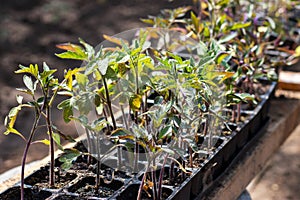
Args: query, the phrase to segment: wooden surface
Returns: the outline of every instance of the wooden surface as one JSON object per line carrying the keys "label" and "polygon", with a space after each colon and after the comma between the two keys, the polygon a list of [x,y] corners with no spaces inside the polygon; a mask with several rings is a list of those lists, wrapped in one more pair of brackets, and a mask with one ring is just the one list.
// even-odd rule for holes
{"label": "wooden surface", "polygon": [[300,72],[280,71],[279,78],[278,87],[281,89],[287,90],[300,91]]}
{"label": "wooden surface", "polygon": [[200,196],[195,199],[216,200],[232,200],[237,199],[254,177],[261,171],[268,160],[276,151],[300,122],[300,100],[294,99],[277,98],[277,99],[272,100],[270,114],[269,112],[270,119],[268,123],[262,128],[256,138],[253,139],[249,145],[245,146],[239,155],[235,159],[229,168],[224,171],[224,172],[215,183],[209,192],[206,193],[204,198]]}

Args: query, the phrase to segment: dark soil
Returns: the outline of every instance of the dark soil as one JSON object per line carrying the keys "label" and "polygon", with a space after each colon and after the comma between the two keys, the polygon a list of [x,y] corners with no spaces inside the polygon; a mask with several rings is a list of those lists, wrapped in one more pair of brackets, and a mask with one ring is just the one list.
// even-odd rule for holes
{"label": "dark soil", "polygon": [[[9,110],[9,108],[16,105],[15,96],[18,93],[13,89],[16,87],[23,87],[22,78],[19,74],[15,76],[13,72],[17,69],[19,64],[28,65],[32,63],[36,63],[40,65],[45,61],[50,67],[58,69],[58,75],[62,76],[64,69],[80,65],[81,62],[62,60],[53,55],[59,51],[54,45],[66,42],[78,43],[78,37],[82,38],[87,42],[95,46],[101,42],[103,34],[113,35],[126,30],[147,26],[140,21],[140,18],[150,15],[156,15],[164,8],[170,8],[190,3],[192,1],[178,1],[170,2],[166,0],[92,0],[89,1],[81,0],[2,0],[0,8],[0,65],[1,69],[0,78],[0,120],[3,121]],[[19,137],[13,134],[6,136],[0,133],[0,173],[15,166],[20,165],[22,152],[25,145],[24,141]],[[19,114],[21,119],[17,124],[17,128],[27,137],[32,119],[33,113],[26,111]],[[65,125],[59,112],[54,112],[53,117],[57,126],[65,133],[76,137],[77,133],[73,124]],[[30,161],[43,158],[48,152],[47,146],[40,144],[35,144],[30,150],[29,155],[27,160]],[[45,130],[42,130],[36,134],[36,138],[43,139],[48,136],[44,134]],[[3,133],[5,129],[3,125],[0,125],[0,132]]]}
{"label": "dark soil", "polygon": [[[24,200],[36,200],[45,199],[51,196],[52,194],[51,192],[45,191],[35,191],[29,188],[25,188],[24,193],[25,191],[25,196]],[[7,200],[15,200],[20,198],[20,188],[18,187],[14,187],[9,189],[0,195],[0,199]]]}
{"label": "dark soil", "polygon": [[80,180],[69,188],[68,191],[79,194],[80,197],[96,196],[99,197],[109,197],[114,194],[113,193],[119,189],[123,186],[123,183],[120,181],[114,180],[110,183],[104,183],[106,182],[102,179],[101,178],[100,184],[98,188],[95,187],[96,182],[96,178],[91,176],[90,177],[86,177]]}
{"label": "dark soil", "polygon": [[[138,184],[133,184],[126,188],[118,197],[117,195],[117,200],[125,200],[134,199],[138,196],[139,186]],[[148,190],[142,190],[142,199],[145,200],[152,200],[152,190],[150,189]],[[171,195],[172,191],[171,189],[167,188],[162,188],[162,199],[166,199]]]}
{"label": "dark soil", "polygon": [[[33,186],[36,188],[42,189],[43,188],[50,188],[49,183],[49,171],[48,167],[46,168],[42,168],[31,175],[25,179],[25,184]],[[55,174],[55,184],[54,188],[61,188],[66,185],[77,177],[78,176],[74,173],[65,173],[61,171],[57,171]]]}

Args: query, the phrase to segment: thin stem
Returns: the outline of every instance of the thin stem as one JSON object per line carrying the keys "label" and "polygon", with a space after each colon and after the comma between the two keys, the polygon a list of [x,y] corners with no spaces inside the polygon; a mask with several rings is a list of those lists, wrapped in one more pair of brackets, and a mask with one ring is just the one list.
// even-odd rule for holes
{"label": "thin stem", "polygon": [[49,183],[50,187],[54,187],[55,182],[54,165],[54,144],[53,133],[51,119],[51,113],[49,105],[46,104],[46,121],[49,134],[50,145],[49,149],[50,157],[50,161],[49,178]]}
{"label": "thin stem", "polygon": [[153,170],[156,169],[155,165],[156,166],[155,158],[154,156],[153,163],[153,168],[151,172],[151,176],[153,184],[153,195],[154,199],[157,199],[157,184],[156,175],[156,171]]}
{"label": "thin stem", "polygon": [[190,167],[193,168],[193,151],[191,147],[188,147],[189,153],[189,157]]}
{"label": "thin stem", "polygon": [[38,108],[36,108],[35,111],[35,117],[33,125],[31,129],[29,138],[28,139],[23,153],[21,169],[21,200],[24,200],[24,180],[25,168],[26,160],[30,145],[33,138],[35,132],[37,128],[41,115]]}
{"label": "thin stem", "polygon": [[91,159],[92,159],[91,155],[92,151],[92,145],[90,133],[88,129],[86,128],[85,127],[85,131],[87,135],[87,143],[88,147],[87,151],[88,149],[88,154],[87,165],[89,166],[91,163]]}
{"label": "thin stem", "polygon": [[117,128],[116,123],[112,109],[110,97],[108,88],[107,83],[105,77],[102,77],[103,83],[105,89],[106,99],[108,107],[110,114],[111,119],[113,124],[113,129],[116,130]]}
{"label": "thin stem", "polygon": [[158,191],[157,198],[158,196],[157,200],[163,199],[162,198],[162,185],[164,170],[164,168],[166,164],[167,159],[169,155],[167,154],[164,159],[164,160],[160,173],[158,187]]}
{"label": "thin stem", "polygon": [[241,103],[238,103],[237,106],[237,111],[236,122],[239,122],[241,117]]}
{"label": "thin stem", "polygon": [[[106,99],[110,114],[113,125],[113,130],[116,130],[117,128],[116,121],[114,117],[114,114],[112,108],[110,97],[109,93],[108,88],[105,77],[102,77],[103,83],[105,90],[106,95]],[[121,151],[120,147],[117,148],[118,160],[118,166],[120,169],[120,167],[122,163]]]}
{"label": "thin stem", "polygon": [[150,166],[150,162],[148,162],[148,165],[146,171],[143,175],[140,186],[138,191],[137,200],[141,200],[142,195],[142,191],[143,187],[147,174],[146,172],[147,172]]}
{"label": "thin stem", "polygon": [[98,134],[96,139],[97,143],[97,146],[96,144],[97,148],[96,147],[97,151],[97,167],[96,182],[96,188],[97,192],[98,192],[100,185],[100,180],[101,164],[100,159],[101,161],[100,154],[101,153],[100,148],[101,148],[99,144],[99,136]]}

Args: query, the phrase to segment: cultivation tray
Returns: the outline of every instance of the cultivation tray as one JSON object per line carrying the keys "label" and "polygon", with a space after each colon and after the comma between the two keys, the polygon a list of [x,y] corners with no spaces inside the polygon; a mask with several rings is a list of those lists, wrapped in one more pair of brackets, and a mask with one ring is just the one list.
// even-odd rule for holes
{"label": "cultivation tray", "polygon": [[[164,194],[164,199],[174,200],[201,198],[206,195],[224,174],[224,170],[231,166],[235,161],[237,156],[245,153],[245,146],[252,144],[255,138],[259,137],[259,130],[264,127],[268,120],[268,113],[270,106],[270,100],[274,95],[276,84],[275,82],[262,81],[268,88],[265,94],[260,95],[261,102],[252,110],[242,110],[246,116],[245,123],[237,124],[231,124],[234,129],[230,135],[214,136],[213,139],[217,141],[215,146],[213,152],[204,152],[198,155],[202,160],[197,168],[186,168],[191,173],[185,176],[176,186],[173,185],[163,184],[162,190]],[[115,199],[119,200],[126,199],[134,199],[137,194],[141,180],[141,174],[130,176],[121,172],[117,172],[113,180],[101,179],[101,192],[97,194],[91,186],[95,184],[96,176],[95,169],[70,169],[67,173],[56,171],[56,179],[62,180],[62,186],[58,189],[48,189],[44,187],[35,185],[36,183],[47,182],[47,174],[49,166],[45,165],[25,179],[26,188],[25,195],[28,199]],[[19,187],[17,183],[14,187],[8,189],[0,194],[0,199],[16,199],[20,194]],[[102,165],[101,169],[103,173],[110,173],[108,166]],[[57,157],[55,164],[58,168],[61,164]],[[74,148],[79,148],[79,142]],[[148,194],[144,194],[145,199]]]}

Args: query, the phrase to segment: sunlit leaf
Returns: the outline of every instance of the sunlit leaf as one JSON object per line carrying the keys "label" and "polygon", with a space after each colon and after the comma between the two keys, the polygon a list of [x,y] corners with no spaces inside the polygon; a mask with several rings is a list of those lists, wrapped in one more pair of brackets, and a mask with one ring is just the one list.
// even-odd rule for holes
{"label": "sunlit leaf", "polygon": [[9,135],[7,134],[13,133],[19,136],[25,141],[26,141],[25,137],[18,131],[14,128],[10,127],[7,127],[6,132],[5,130],[4,135]]}
{"label": "sunlit leaf", "polygon": [[118,45],[121,46],[122,46],[122,42],[124,42],[128,44],[128,42],[123,40],[119,38],[114,37],[103,34],[103,38],[108,41]]}
{"label": "sunlit leaf", "polygon": [[37,140],[31,143],[42,143],[48,146],[50,145],[50,141],[48,139],[45,139],[41,140]]}
{"label": "sunlit leaf", "polygon": [[191,15],[192,23],[194,26],[196,32],[199,33],[199,23],[200,19],[196,17],[197,16],[193,13],[195,12],[191,12]]}
{"label": "sunlit leaf", "polygon": [[84,54],[85,55],[79,54],[75,53],[77,52],[68,51],[66,52],[60,53],[56,53],[55,55],[60,58],[64,59],[68,59],[81,60],[86,60],[87,56]]}
{"label": "sunlit leaf", "polygon": [[88,77],[84,74],[80,73],[76,73],[75,75],[77,83],[78,83],[80,87],[84,89],[87,85],[89,81]]}
{"label": "sunlit leaf", "polygon": [[248,27],[251,25],[251,22],[246,22],[248,23],[235,23],[232,27],[231,25],[231,30],[235,30]]}
{"label": "sunlit leaf", "polygon": [[142,102],[142,96],[137,94],[133,95],[132,95],[129,100],[130,108],[134,111],[138,111],[140,109]]}
{"label": "sunlit leaf", "polygon": [[23,96],[19,95],[16,95],[16,99],[18,103],[18,104],[22,104]]}
{"label": "sunlit leaf", "polygon": [[109,62],[108,58],[104,58],[104,59],[98,61],[98,68],[101,74],[102,75],[106,75],[109,64]]}

